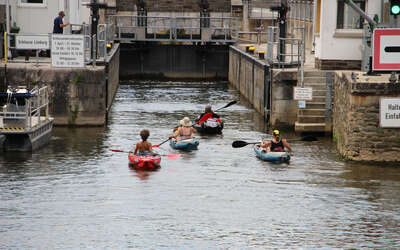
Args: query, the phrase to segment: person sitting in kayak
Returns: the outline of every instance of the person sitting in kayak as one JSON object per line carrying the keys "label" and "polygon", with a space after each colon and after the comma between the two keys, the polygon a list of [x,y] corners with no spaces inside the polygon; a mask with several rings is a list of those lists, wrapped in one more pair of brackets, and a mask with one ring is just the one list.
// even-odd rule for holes
{"label": "person sitting in kayak", "polygon": [[171,139],[176,137],[177,141],[182,140],[193,138],[192,133],[197,133],[197,131],[192,127],[192,123],[188,117],[184,117],[183,120],[180,121],[180,125],[172,136],[168,137]]}
{"label": "person sitting in kayak", "polygon": [[292,151],[291,147],[285,139],[281,139],[279,130],[274,130],[273,133],[273,139],[270,141],[266,142],[262,141],[261,146],[261,147],[265,148],[267,153],[272,152],[285,152],[285,148],[286,148],[290,151]]}
{"label": "person sitting in kayak", "polygon": [[153,145],[149,142],[147,140],[150,134],[149,130],[148,129],[144,129],[140,131],[140,135],[142,139],[142,141],[137,143],[134,152],[134,154],[145,155],[153,155],[157,154],[153,151],[152,146]]}
{"label": "person sitting in kayak", "polygon": [[[205,108],[204,113],[202,113],[196,121],[199,125],[200,124],[211,118],[214,118],[220,121],[220,116],[213,112],[212,107],[210,104],[207,104]],[[202,122],[200,123],[198,122],[202,120]],[[203,117],[203,121],[202,119]]]}

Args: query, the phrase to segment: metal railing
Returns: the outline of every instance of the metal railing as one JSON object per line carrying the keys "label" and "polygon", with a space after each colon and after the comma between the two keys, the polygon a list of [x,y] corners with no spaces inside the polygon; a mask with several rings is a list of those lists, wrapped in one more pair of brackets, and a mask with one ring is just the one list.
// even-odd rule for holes
{"label": "metal railing", "polygon": [[97,30],[97,58],[102,59],[104,59],[107,55],[107,51],[108,47],[111,47],[114,42],[115,34],[115,26],[110,24],[99,24]]}
{"label": "metal railing", "polygon": [[290,10],[288,14],[288,18],[297,20],[301,21],[305,21],[312,22],[314,13],[313,14],[314,9],[314,7],[313,9],[314,4],[312,0],[289,0],[288,2]]}
{"label": "metal railing", "polygon": [[240,24],[233,17],[186,17],[152,16],[122,15],[114,15],[108,17],[108,23],[114,25],[116,29],[116,40],[127,41],[179,41],[200,42],[204,41],[211,42],[235,42]]}
{"label": "metal railing", "polygon": [[271,11],[270,7],[276,6],[280,6],[281,4],[281,0],[272,0],[268,1],[262,0],[253,0],[247,2],[248,6],[248,17],[252,19],[277,19],[278,15],[276,11]]}
{"label": "metal railing", "polygon": [[41,124],[42,121],[47,121],[49,118],[49,99],[48,86],[43,87],[26,93],[32,97],[24,99],[24,101],[21,105],[17,100],[15,103],[10,103],[13,99],[12,95],[13,91],[9,93],[9,98],[10,102],[3,106],[0,112],[0,116],[3,121],[2,128],[22,126],[25,131],[29,130]]}
{"label": "metal railing", "polygon": [[[47,34],[34,34],[12,33],[7,33],[5,39],[11,41],[6,43],[6,48],[8,52],[11,52],[11,54],[7,53],[7,62],[12,63],[22,63],[51,64],[50,50],[51,52],[52,35],[51,33]],[[47,46],[40,49],[22,48],[16,46],[16,41],[17,37],[23,37],[27,37],[31,36],[47,38]],[[85,63],[88,64],[92,62],[91,53],[92,43],[90,35],[84,35],[84,45]],[[34,60],[31,59],[34,58]]]}
{"label": "metal railing", "polygon": [[[296,27],[291,30],[293,35],[295,29],[300,30],[301,36],[300,38],[283,38],[279,37],[279,27],[270,26],[267,30],[267,61],[272,65],[277,65],[278,67],[289,66],[300,66],[305,60],[305,56],[304,36],[305,29]],[[281,48],[282,44],[286,47]]]}
{"label": "metal railing", "polygon": [[[38,63],[51,64],[51,54],[52,34],[34,34],[12,33],[5,33],[4,39],[5,49],[7,52],[7,63],[33,63],[40,64]],[[79,34],[84,36],[84,64],[96,64],[96,61],[102,62],[106,60],[110,48],[113,46],[115,38],[115,26],[111,24],[102,24],[98,25],[98,33],[97,38],[95,35],[91,36],[90,25],[83,24],[81,25],[74,24],[70,25],[78,28],[70,27],[66,33],[72,32],[71,36]],[[39,50],[37,46],[32,46],[28,45],[24,46],[20,41],[17,45],[17,39],[23,37],[34,37],[47,45],[40,46]],[[95,46],[97,51],[92,53],[92,47]],[[64,35],[70,35],[69,33]]]}

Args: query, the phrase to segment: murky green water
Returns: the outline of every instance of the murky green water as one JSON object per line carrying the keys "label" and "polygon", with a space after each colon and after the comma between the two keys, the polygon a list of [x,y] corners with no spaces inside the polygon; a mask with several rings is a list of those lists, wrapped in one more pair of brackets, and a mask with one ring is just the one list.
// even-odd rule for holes
{"label": "murky green water", "polygon": [[[290,165],[276,165],[257,160],[250,146],[233,150],[231,143],[235,140],[255,141],[265,134],[264,120],[243,102],[220,112],[226,124],[223,135],[212,137],[200,137],[199,150],[187,153],[175,160],[163,158],[161,170],[154,172],[137,172],[129,168],[126,153],[112,153],[110,149],[130,150],[139,138],[138,133],[143,127],[151,130],[150,141],[156,144],[166,139],[173,128],[183,116],[196,117],[208,102],[219,108],[233,99],[240,99],[238,93],[222,83],[157,83],[147,82],[134,85],[122,85],[117,93],[109,125],[105,128],[85,128],[79,129],[55,128],[50,146],[31,154],[0,154],[0,249],[74,249],[78,248],[115,249],[135,248],[145,249],[194,248],[198,249],[233,248],[400,248],[400,168],[369,166],[341,162],[328,138],[314,142],[293,142],[294,154]],[[162,153],[177,153],[165,143],[158,151]],[[296,136],[286,134],[290,139]]]}

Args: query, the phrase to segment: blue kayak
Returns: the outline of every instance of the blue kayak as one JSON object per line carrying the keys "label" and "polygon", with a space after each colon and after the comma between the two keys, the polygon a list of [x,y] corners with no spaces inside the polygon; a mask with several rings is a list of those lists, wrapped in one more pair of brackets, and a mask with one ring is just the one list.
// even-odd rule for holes
{"label": "blue kayak", "polygon": [[282,163],[284,162],[289,163],[290,159],[290,155],[286,152],[271,152],[267,153],[261,149],[260,148],[258,145],[254,146],[254,150],[256,153],[257,157],[264,161],[266,161],[276,163]]}
{"label": "blue kayak", "polygon": [[181,140],[177,142],[175,139],[171,139],[173,140],[170,140],[170,146],[174,149],[190,150],[194,150],[197,149],[198,145],[199,145],[199,141],[194,139],[191,139]]}

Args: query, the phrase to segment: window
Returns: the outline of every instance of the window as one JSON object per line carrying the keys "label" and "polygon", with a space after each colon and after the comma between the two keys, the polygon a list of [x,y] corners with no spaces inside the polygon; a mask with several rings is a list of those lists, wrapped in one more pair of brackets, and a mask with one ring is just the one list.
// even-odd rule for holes
{"label": "window", "polygon": [[18,1],[19,5],[19,6],[34,7],[45,7],[47,4],[47,0],[20,0]]}
{"label": "window", "polygon": [[[361,29],[363,28],[364,18],[363,18],[354,10],[347,4],[343,3],[346,1],[342,0],[338,0],[337,21],[337,29]],[[359,6],[361,10],[365,11],[365,0],[353,0],[353,2]]]}

